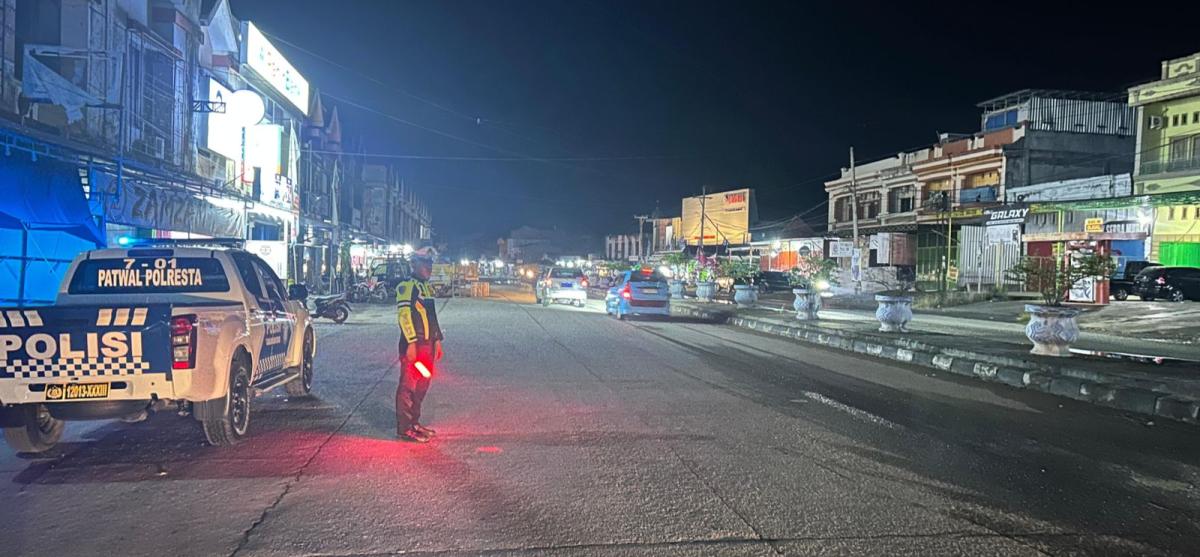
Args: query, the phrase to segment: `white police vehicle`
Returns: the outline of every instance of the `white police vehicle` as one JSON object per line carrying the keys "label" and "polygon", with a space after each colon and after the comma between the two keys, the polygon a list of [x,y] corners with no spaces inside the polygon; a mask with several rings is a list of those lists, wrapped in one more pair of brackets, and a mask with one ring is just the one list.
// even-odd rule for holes
{"label": "white police vehicle", "polygon": [[229,445],[238,442],[248,432],[251,399],[280,385],[292,396],[305,396],[311,391],[315,340],[302,284],[287,290],[268,264],[256,256],[240,249],[238,241],[149,241],[123,248],[93,250],[78,255],[68,269],[53,306],[0,310],[0,421],[7,443],[18,452],[43,452],[57,444],[66,421],[120,418],[137,422],[153,410],[170,409],[195,417],[211,445]]}

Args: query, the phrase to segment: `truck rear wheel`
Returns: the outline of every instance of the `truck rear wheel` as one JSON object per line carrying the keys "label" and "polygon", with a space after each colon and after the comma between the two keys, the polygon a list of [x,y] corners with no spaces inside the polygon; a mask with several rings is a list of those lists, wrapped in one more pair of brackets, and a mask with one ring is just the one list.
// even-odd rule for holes
{"label": "truck rear wheel", "polygon": [[217,416],[201,421],[207,441],[214,446],[231,446],[241,441],[247,433],[249,422],[252,393],[249,368],[244,359],[238,358],[233,361],[230,372],[230,386],[225,398],[224,412]]}
{"label": "truck rear wheel", "polygon": [[313,369],[314,343],[312,330],[310,329],[305,332],[303,344],[303,353],[300,371],[300,377],[290,381],[284,385],[286,393],[293,398],[310,396],[313,377]]}
{"label": "truck rear wheel", "polygon": [[42,453],[52,448],[59,442],[66,423],[53,417],[46,406],[41,404],[29,404],[20,406],[12,410],[19,413],[20,425],[4,428],[4,436],[7,443],[14,451],[21,453]]}

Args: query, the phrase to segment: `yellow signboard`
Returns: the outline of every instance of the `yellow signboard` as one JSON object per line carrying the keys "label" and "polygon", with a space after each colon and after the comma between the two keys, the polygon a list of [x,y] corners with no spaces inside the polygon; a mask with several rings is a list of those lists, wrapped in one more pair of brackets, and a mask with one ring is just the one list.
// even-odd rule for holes
{"label": "yellow signboard", "polygon": [[947,280],[950,282],[957,282],[959,278],[959,269],[955,266],[951,266],[947,271]]}
{"label": "yellow signboard", "polygon": [[1085,220],[1085,232],[1090,233],[1102,233],[1104,230],[1104,220],[1101,218],[1089,218]]}
{"label": "yellow signboard", "polygon": [[678,234],[690,245],[699,245],[703,239],[703,245],[738,244],[748,244],[751,239],[749,225],[756,217],[756,207],[752,189],[738,189],[682,199],[681,230]]}

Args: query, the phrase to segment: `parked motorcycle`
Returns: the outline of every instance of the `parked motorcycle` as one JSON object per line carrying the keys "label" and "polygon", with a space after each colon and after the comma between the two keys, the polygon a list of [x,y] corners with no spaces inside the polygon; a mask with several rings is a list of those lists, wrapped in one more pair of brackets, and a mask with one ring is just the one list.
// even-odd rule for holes
{"label": "parked motorcycle", "polygon": [[328,318],[339,324],[345,322],[348,318],[352,309],[347,300],[347,292],[342,294],[314,297],[313,300],[314,305],[313,316]]}

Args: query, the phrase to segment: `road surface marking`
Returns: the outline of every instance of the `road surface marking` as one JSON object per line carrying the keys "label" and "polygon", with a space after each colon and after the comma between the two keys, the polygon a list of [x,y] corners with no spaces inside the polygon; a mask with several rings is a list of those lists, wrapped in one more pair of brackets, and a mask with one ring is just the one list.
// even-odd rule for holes
{"label": "road surface marking", "polygon": [[866,411],[842,403],[815,392],[805,391],[802,393],[808,398],[849,414],[857,418],[892,429],[900,429],[899,425]]}

